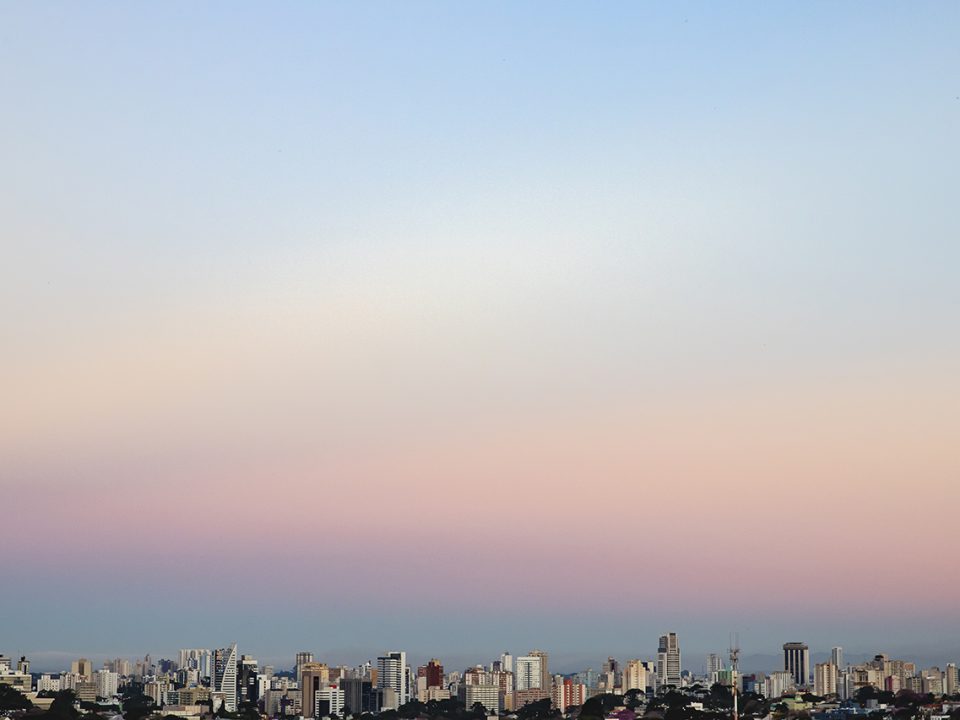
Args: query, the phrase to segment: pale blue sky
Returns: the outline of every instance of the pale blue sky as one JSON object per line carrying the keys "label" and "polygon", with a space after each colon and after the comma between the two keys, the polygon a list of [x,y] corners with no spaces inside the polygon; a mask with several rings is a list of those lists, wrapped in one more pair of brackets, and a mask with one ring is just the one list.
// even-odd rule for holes
{"label": "pale blue sky", "polygon": [[[160,488],[180,469],[217,466],[233,519],[263,500],[262,487],[223,460],[239,446],[265,464],[324,467],[304,449],[327,432],[364,457],[377,455],[397,429],[453,449],[444,429],[513,423],[519,438],[545,418],[639,408],[665,456],[678,446],[710,467],[710,453],[757,457],[756,477],[721,468],[710,478],[692,459],[675,487],[702,499],[727,482],[726,502],[762,518],[798,502],[784,477],[809,471],[825,503],[842,496],[836,543],[847,548],[876,530],[896,535],[897,563],[915,542],[947,558],[956,539],[918,512],[890,531],[898,503],[915,491],[944,509],[959,498],[956,451],[960,235],[960,4],[953,2],[608,3],[30,2],[0,3],[0,318],[7,411],[0,415],[0,491],[18,503],[5,531],[20,554],[4,554],[0,569],[23,583],[0,596],[0,612],[42,607],[48,620],[5,628],[6,651],[136,652],[213,628],[265,655],[296,649],[300,619],[272,618],[270,637],[237,623],[269,607],[237,602],[238,622],[163,606],[198,579],[159,551],[155,537],[202,545],[186,520],[144,516],[145,544],[122,521],[114,533],[90,528],[113,486],[137,485],[132,468],[153,467]],[[620,606],[599,617],[591,633],[564,633],[569,622],[591,612],[568,608],[546,618],[522,606],[505,620],[500,589],[488,589],[497,611],[464,619],[439,588],[437,618],[399,613],[391,637],[342,597],[328,598],[343,618],[322,631],[347,654],[387,644],[427,655],[476,642],[478,653],[498,653],[511,638],[573,658],[625,649],[624,629],[637,622],[638,654],[646,657],[668,622],[691,650],[718,651],[730,629],[755,628],[749,650],[766,653],[792,637],[869,652],[906,606],[875,606],[855,623],[857,594],[885,592],[862,575],[836,589],[845,606],[834,621],[807,620],[750,602],[729,618],[681,581],[683,615],[661,597],[641,620]],[[616,521],[655,536],[659,521],[647,514],[646,469],[628,465],[636,484],[611,480],[604,502],[645,509]],[[761,531],[739,539],[763,583],[782,584],[779,540]],[[942,654],[941,617],[931,608],[889,642]],[[678,567],[714,562],[703,524],[680,515]],[[73,541],[90,533],[117,553],[117,571],[100,565],[91,576],[63,575],[93,551]],[[441,527],[441,561],[455,564],[475,539]],[[49,528],[48,503],[58,488],[86,499]],[[577,523],[571,506],[548,499],[542,515],[562,528]],[[597,533],[571,542],[584,557],[610,557]],[[276,513],[264,529],[263,555],[283,552]],[[586,421],[553,429],[558,447],[589,434]],[[704,417],[734,428],[724,441],[704,437]],[[797,511],[811,531],[830,524],[809,503]],[[516,517],[482,535],[519,539]],[[109,519],[140,511],[136,502],[113,499]],[[574,474],[555,479],[562,492],[593,486]],[[355,531],[373,544],[384,524],[375,518]],[[790,561],[834,568],[819,549]],[[937,595],[945,606],[960,600],[956,580]],[[313,501],[323,501],[329,478],[317,470]],[[284,563],[257,582],[284,584]],[[143,578],[150,561],[161,564],[163,581]],[[118,623],[132,645],[106,638]],[[563,553],[545,553],[545,577]],[[398,536],[419,526],[401,518]],[[141,581],[161,598],[143,600]],[[647,559],[620,555],[630,568]]]}

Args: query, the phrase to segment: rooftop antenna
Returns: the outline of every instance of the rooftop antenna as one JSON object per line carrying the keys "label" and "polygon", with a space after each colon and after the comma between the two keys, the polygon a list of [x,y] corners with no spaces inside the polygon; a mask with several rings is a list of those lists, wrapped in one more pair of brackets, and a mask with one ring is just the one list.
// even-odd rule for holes
{"label": "rooftop antenna", "polygon": [[732,692],[733,698],[732,720],[739,720],[738,699],[738,669],[740,650],[739,637],[739,633],[731,633],[730,637],[729,656],[731,667]]}

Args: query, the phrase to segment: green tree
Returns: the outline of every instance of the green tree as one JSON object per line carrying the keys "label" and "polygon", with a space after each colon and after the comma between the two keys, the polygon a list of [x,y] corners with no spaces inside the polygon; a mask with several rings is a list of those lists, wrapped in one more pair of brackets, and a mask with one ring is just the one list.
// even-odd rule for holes
{"label": "green tree", "polygon": [[151,714],[157,709],[154,702],[153,698],[146,696],[134,689],[127,693],[122,699],[123,717],[127,720],[141,720]]}
{"label": "green tree", "polygon": [[646,701],[646,697],[645,692],[639,689],[629,689],[623,696],[623,703],[628,709],[635,710]]}
{"label": "green tree", "polygon": [[8,685],[4,684],[0,686],[0,711],[14,711],[30,709],[33,705],[27,697],[18,690]]}
{"label": "green tree", "polygon": [[426,705],[415,698],[397,708],[397,715],[405,720],[413,720],[426,710]]}
{"label": "green tree", "polygon": [[519,720],[543,720],[559,714],[553,710],[551,701],[548,697],[544,699],[529,703],[520,708],[516,713]]}
{"label": "green tree", "polygon": [[487,715],[487,708],[479,701],[474,703],[471,707],[467,716],[477,718],[485,718]]}
{"label": "green tree", "polygon": [[76,696],[74,692],[70,690],[64,690],[59,692],[55,695],[50,707],[45,714],[46,720],[74,720],[80,715],[75,706]]}

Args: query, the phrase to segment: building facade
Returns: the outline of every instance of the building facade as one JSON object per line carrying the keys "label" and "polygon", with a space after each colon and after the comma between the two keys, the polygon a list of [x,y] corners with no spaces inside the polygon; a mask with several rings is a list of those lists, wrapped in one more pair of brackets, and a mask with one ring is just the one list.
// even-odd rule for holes
{"label": "building facade", "polygon": [[810,671],[810,661],[809,648],[805,643],[797,642],[789,642],[783,645],[784,661],[784,670],[792,674],[796,687],[803,687],[809,685]]}
{"label": "building facade", "polygon": [[542,657],[531,655],[516,657],[516,670],[514,678],[514,686],[516,691],[522,691],[538,689],[543,689],[542,672]]}
{"label": "building facade", "polygon": [[825,663],[819,663],[815,665],[814,674],[814,694],[823,697],[825,697],[837,694],[837,668],[832,661]]}
{"label": "building facade", "polygon": [[237,646],[235,642],[228,648],[214,650],[212,661],[213,667],[212,686],[211,691],[222,696],[224,709],[230,712],[236,712],[238,707],[237,698]]}
{"label": "building facade", "polygon": [[384,693],[384,704],[390,697],[391,707],[385,705],[383,709],[394,709],[409,702],[409,688],[407,680],[406,655],[404,651],[391,651],[377,659],[377,689],[393,691],[392,695]]}
{"label": "building facade", "polygon": [[302,697],[301,702],[302,713],[305,718],[313,718],[316,706],[317,693],[329,685],[329,668],[325,663],[307,662],[300,667],[301,679],[299,685]]}
{"label": "building facade", "polygon": [[345,704],[345,695],[344,690],[335,686],[320,688],[315,694],[315,704],[313,708],[313,717],[320,718],[327,717],[333,715],[342,716]]}
{"label": "building facade", "polygon": [[673,631],[661,636],[659,641],[657,661],[658,685],[662,687],[670,686],[681,687],[681,654],[678,636]]}

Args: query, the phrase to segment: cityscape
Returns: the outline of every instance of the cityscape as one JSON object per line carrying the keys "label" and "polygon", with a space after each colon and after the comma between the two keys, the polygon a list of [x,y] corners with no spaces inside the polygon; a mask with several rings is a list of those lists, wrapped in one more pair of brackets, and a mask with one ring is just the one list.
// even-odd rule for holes
{"label": "cityscape", "polygon": [[960,499],[960,0],[0,0],[0,720],[960,720],[960,573],[956,561]]}
{"label": "cityscape", "polygon": [[32,673],[29,658],[0,657],[0,717],[15,719],[72,717],[138,719],[148,717],[195,720],[215,718],[333,720],[377,715],[386,718],[541,718],[550,716],[618,720],[738,717],[843,720],[856,717],[942,720],[960,717],[960,679],[956,663],[927,668],[880,653],[867,663],[845,664],[843,647],[831,647],[828,661],[811,664],[810,647],[801,641],[783,644],[783,665],[768,672],[739,672],[739,643],[733,639],[727,653],[709,653],[702,673],[684,669],[680,639],[674,631],[660,636],[656,652],[647,659],[607,659],[599,668],[568,674],[553,673],[548,652],[537,648],[520,655],[505,652],[488,663],[454,670],[435,657],[419,667],[409,664],[405,651],[389,651],[356,667],[323,662],[311,651],[297,652],[290,667],[262,666],[256,658],[240,653],[236,643],[219,649],[181,649],[176,658],[113,659],[96,668],[88,658],[78,658],[60,673]]}

